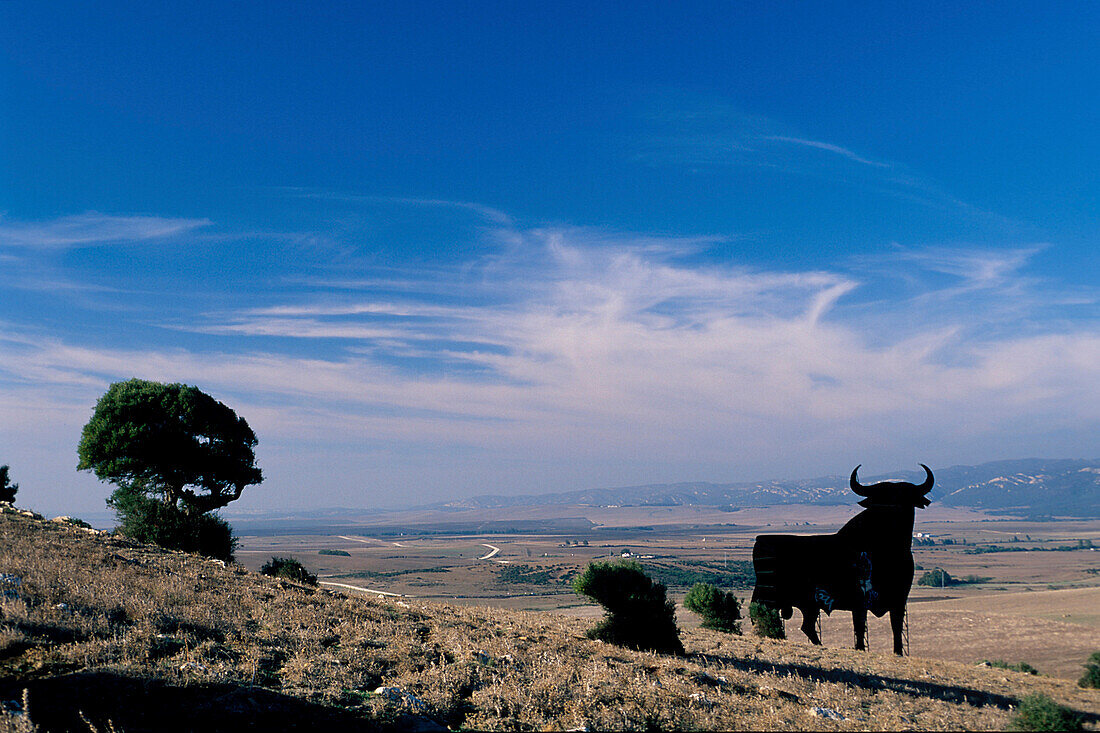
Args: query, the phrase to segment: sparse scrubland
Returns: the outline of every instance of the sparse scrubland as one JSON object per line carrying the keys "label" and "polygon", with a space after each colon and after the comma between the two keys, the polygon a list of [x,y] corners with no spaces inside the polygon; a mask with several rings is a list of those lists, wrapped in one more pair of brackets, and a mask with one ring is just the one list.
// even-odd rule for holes
{"label": "sparse scrubland", "polygon": [[81,715],[99,730],[140,731],[187,726],[201,730],[370,729],[438,726],[515,730],[589,729],[1006,729],[1013,724],[1021,699],[1040,694],[1082,716],[1088,728],[1100,722],[1100,692],[1060,680],[997,668],[816,647],[701,629],[683,629],[684,656],[632,651],[585,638],[591,621],[555,615],[455,606],[401,598],[351,598],[192,555],[164,550],[60,522],[45,521],[10,511],[0,517],[0,698],[6,709],[0,728],[29,727],[19,712],[25,699],[31,723],[44,730],[89,730]]}

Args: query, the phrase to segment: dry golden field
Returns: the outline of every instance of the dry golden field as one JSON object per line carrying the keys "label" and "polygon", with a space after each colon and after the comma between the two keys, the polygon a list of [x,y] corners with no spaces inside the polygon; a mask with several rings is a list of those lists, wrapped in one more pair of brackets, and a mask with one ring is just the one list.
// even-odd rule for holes
{"label": "dry golden field", "polygon": [[[627,651],[584,638],[590,619],[549,612],[521,612],[483,606],[462,606],[419,598],[353,597],[261,576],[247,570],[19,514],[0,515],[0,572],[4,574],[0,642],[0,691],[5,726],[54,730],[95,728],[133,731],[189,728],[193,730],[451,728],[538,730],[571,729],[818,729],[997,730],[1008,726],[1020,697],[1039,691],[1084,714],[1091,729],[1100,721],[1100,692],[1080,689],[1069,681],[959,663],[739,637],[695,628],[683,629],[684,657]],[[304,541],[282,538],[281,548],[306,552]],[[480,542],[449,549],[461,561]]]}
{"label": "dry golden field", "polygon": [[[365,534],[245,536],[237,559],[254,570],[273,555],[292,555],[335,587],[351,592],[349,586],[415,598],[517,610],[549,610],[586,618],[601,612],[572,593],[566,582],[589,561],[630,551],[643,566],[702,564],[713,571],[750,561],[753,538],[762,533],[828,533],[836,530],[858,510],[849,506],[825,507],[793,505],[726,512],[700,507],[533,507],[514,510],[517,518],[584,517],[596,525],[591,531],[574,533],[416,534],[417,527],[446,520],[476,523],[487,515],[479,512],[406,514],[375,521],[354,530]],[[936,536],[942,544],[914,547],[918,574],[942,566],[954,577],[980,576],[984,582],[941,589],[914,585],[910,607],[911,652],[918,656],[963,662],[998,660],[1029,663],[1045,674],[1076,680],[1089,650],[1100,650],[1100,551],[1050,551],[967,553],[988,546],[1054,548],[1089,539],[1100,547],[1100,521],[1029,522],[934,506],[918,513],[916,530]],[[839,612],[823,619],[823,641],[830,647],[852,647],[851,614]],[[550,584],[503,583],[498,580],[505,565],[549,571]],[[870,644],[888,649],[890,633],[886,619],[871,619]],[[788,626],[793,643],[803,642],[798,612]],[[699,618],[680,608],[681,625],[698,626]],[[387,520],[406,527],[404,535],[384,534]],[[320,549],[347,551],[349,557],[317,555]],[[747,599],[752,587],[751,576],[736,592]],[[682,598],[688,586],[669,585],[672,596]],[[484,560],[493,547],[500,551]]]}

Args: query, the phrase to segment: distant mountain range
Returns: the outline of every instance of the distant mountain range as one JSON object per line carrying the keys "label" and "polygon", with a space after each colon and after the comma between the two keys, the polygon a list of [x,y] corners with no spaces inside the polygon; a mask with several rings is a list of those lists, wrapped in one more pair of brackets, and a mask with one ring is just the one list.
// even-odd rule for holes
{"label": "distant mountain range", "polygon": [[[976,466],[933,467],[936,482],[929,498],[946,506],[975,508],[997,513],[1021,514],[1036,517],[1053,516],[1100,517],[1100,460],[1058,459],[1036,459],[1032,458],[984,463]],[[449,509],[485,509],[521,506],[561,505],[674,506],[689,505],[726,507],[732,509],[787,504],[811,504],[830,505],[849,504],[853,500],[846,476],[826,476],[818,478],[722,484],[699,482],[607,488],[518,496],[485,495],[437,505]],[[923,482],[923,470],[877,476],[860,476],[861,482],[867,484],[889,479]]]}

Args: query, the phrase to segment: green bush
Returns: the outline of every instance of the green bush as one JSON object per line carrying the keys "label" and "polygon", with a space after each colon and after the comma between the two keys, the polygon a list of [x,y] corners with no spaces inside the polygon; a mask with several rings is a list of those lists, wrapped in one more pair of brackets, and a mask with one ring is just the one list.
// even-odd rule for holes
{"label": "green bush", "polygon": [[785,639],[785,631],[783,622],[777,610],[758,602],[752,602],[750,606],[750,619],[756,635],[764,638]]}
{"label": "green bush", "polygon": [[116,491],[108,502],[115,510],[120,522],[116,531],[137,541],[157,544],[162,547],[196,553],[228,562],[233,562],[233,553],[238,541],[233,535],[230,525],[214,513],[188,514],[173,505],[138,494],[129,494]]}
{"label": "green bush", "polygon": [[85,529],[93,529],[91,524],[79,518],[73,517],[63,517],[61,521],[69,525]]}
{"label": "green bush", "polygon": [[263,566],[260,572],[265,575],[281,578],[317,586],[317,576],[309,572],[298,560],[291,558],[272,557],[270,561]]}
{"label": "green bush", "polygon": [[739,601],[733,593],[721,590],[713,585],[705,583],[695,583],[685,597],[684,604],[687,609],[703,617],[702,627],[741,635],[740,621],[741,617]]}
{"label": "green bush", "polygon": [[19,485],[10,482],[9,475],[9,465],[0,465],[0,501],[9,502],[14,502]]}
{"label": "green bush", "polygon": [[335,556],[349,557],[352,555],[348,552],[343,550],[331,549],[322,549],[318,551],[318,555]]}
{"label": "green bush", "polygon": [[954,585],[956,581],[943,569],[937,568],[933,570],[925,573],[918,579],[917,584],[922,586],[943,587]]}
{"label": "green bush", "polygon": [[983,663],[995,668],[1004,669],[1021,672],[1033,675],[1038,675],[1039,671],[1027,662],[1019,662],[1015,664],[1010,664],[1002,660],[984,660]]}
{"label": "green bush", "polygon": [[1085,674],[1079,679],[1078,684],[1080,687],[1087,688],[1100,689],[1100,652],[1094,652],[1084,666],[1086,670]]}
{"label": "green bush", "polygon": [[1027,696],[1020,701],[1017,713],[1012,724],[1012,729],[1020,731],[1076,731],[1083,730],[1083,719],[1079,714],[1057,703],[1046,695],[1037,693]]}
{"label": "green bush", "polygon": [[606,617],[587,633],[589,637],[628,648],[666,653],[683,654],[683,648],[675,621],[675,606],[667,599],[665,586],[650,579],[636,562],[598,562],[590,563],[574,580],[573,587],[576,592],[601,604],[605,609]]}

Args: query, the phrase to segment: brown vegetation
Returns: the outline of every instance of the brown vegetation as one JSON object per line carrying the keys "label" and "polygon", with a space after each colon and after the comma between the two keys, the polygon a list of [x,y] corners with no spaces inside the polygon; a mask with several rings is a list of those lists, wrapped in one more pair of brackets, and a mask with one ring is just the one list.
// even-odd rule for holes
{"label": "brown vegetation", "polygon": [[[1019,698],[1039,691],[1086,715],[1092,728],[1100,721],[1100,693],[1063,681],[997,669],[740,637],[702,629],[684,630],[684,657],[618,649],[583,637],[589,621],[557,615],[454,606],[416,599],[352,598],[67,525],[10,513],[0,517],[0,613],[0,700],[19,701],[26,688],[31,720],[46,729],[86,729],[81,713],[100,730],[136,731],[178,726],[182,720],[201,729],[324,727],[372,729],[430,719],[447,726],[500,729],[640,728],[765,729],[1004,729]],[[843,719],[814,715],[814,708],[828,709]]]}

